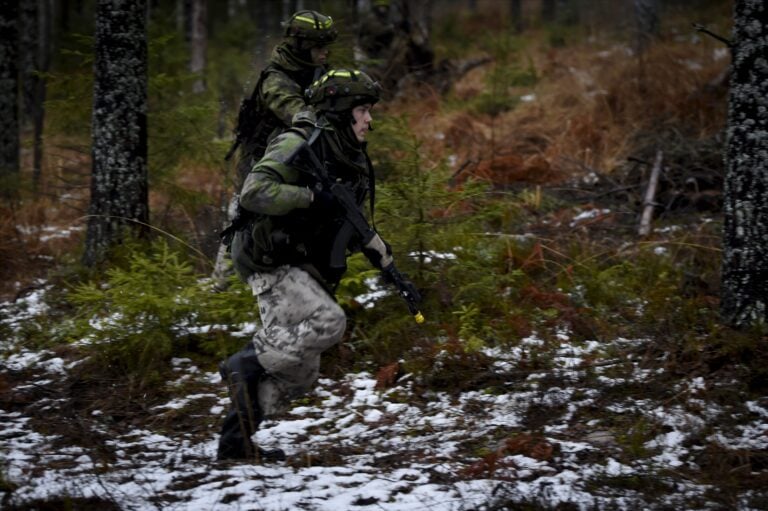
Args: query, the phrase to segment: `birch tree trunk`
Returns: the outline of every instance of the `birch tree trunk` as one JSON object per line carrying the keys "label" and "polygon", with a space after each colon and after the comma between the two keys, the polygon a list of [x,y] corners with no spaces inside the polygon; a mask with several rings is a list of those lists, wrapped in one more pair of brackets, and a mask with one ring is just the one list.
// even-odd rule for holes
{"label": "birch tree trunk", "polygon": [[734,6],[734,24],[732,42],[732,62],[725,161],[726,169],[724,192],[724,216],[721,313],[724,320],[735,327],[745,327],[751,324],[768,322],[768,116],[766,101],[768,94],[768,7],[763,0],[736,0]]}
{"label": "birch tree trunk", "polygon": [[19,76],[19,34],[18,29],[19,17],[18,0],[0,0],[0,193],[5,196],[11,196],[16,194],[12,184],[18,176],[19,170]]}
{"label": "birch tree trunk", "polygon": [[206,89],[204,74],[206,64],[207,42],[207,0],[193,0],[192,4],[191,21],[191,49],[190,72],[199,76],[193,85],[193,93],[203,93]]}
{"label": "birch tree trunk", "polygon": [[110,246],[121,241],[127,229],[142,234],[146,232],[149,216],[147,170],[147,59],[146,0],[98,0],[96,11],[94,78],[94,98],[92,122],[92,169],[90,205],[83,264],[91,266],[102,260]]}

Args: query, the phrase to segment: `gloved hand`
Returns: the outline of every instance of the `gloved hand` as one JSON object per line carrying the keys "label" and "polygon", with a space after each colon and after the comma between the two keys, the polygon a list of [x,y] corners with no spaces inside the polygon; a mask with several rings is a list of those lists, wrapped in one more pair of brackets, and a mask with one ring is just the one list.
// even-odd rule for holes
{"label": "gloved hand", "polygon": [[312,202],[310,204],[309,208],[319,212],[336,212],[339,206],[338,202],[334,195],[325,189],[317,190],[319,189],[314,189]]}
{"label": "gloved hand", "polygon": [[364,254],[374,267],[381,269],[391,264],[393,260],[391,246],[377,234],[362,248]]}

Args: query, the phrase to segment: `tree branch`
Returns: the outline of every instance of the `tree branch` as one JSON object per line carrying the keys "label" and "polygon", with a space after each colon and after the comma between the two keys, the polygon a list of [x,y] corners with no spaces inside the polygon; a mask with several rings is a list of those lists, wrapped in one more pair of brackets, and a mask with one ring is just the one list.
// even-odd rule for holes
{"label": "tree branch", "polygon": [[732,45],[731,41],[711,31],[702,25],[697,23],[692,23],[693,28],[698,32],[702,32],[712,37],[717,40],[721,41],[729,47],[733,46]]}

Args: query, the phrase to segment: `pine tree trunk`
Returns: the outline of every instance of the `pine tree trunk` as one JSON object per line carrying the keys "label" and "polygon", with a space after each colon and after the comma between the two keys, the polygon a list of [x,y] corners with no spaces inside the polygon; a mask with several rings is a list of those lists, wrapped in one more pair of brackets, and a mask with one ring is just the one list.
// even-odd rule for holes
{"label": "pine tree trunk", "polygon": [[556,0],[542,0],[541,5],[541,17],[542,21],[546,23],[550,23],[555,21],[556,13]]}
{"label": "pine tree trunk", "polygon": [[177,30],[182,33],[186,42],[190,42],[192,37],[192,0],[176,0],[176,16]]}
{"label": "pine tree trunk", "polygon": [[19,33],[18,29],[19,17],[18,0],[0,0],[0,193],[6,196],[14,196],[16,191],[13,182],[18,176],[19,170],[19,93]]}
{"label": "pine tree trunk", "polygon": [[33,187],[38,190],[42,172],[44,109],[44,104],[46,96],[46,82],[44,76],[49,67],[51,47],[51,5],[50,0],[23,0],[21,4],[22,8],[21,25],[22,29],[21,46],[22,78],[24,125],[31,125],[33,130]]}
{"label": "pine tree trunk", "polygon": [[639,54],[643,54],[650,44],[659,35],[659,0],[633,0],[636,30],[635,50]]}
{"label": "pine tree trunk", "polygon": [[83,263],[91,267],[102,259],[110,246],[120,241],[127,229],[145,234],[149,218],[147,171],[147,49],[146,24],[146,0],[98,0],[96,14],[94,78],[94,99],[92,123],[93,148],[92,155],[93,163],[89,214]]}
{"label": "pine tree trunk", "polygon": [[60,2],[55,2],[59,21],[59,31],[65,33],[69,31],[70,27],[70,4],[69,0],[60,0]]}
{"label": "pine tree trunk", "polygon": [[204,74],[206,63],[207,41],[207,0],[193,0],[192,4],[191,37],[191,49],[190,72],[198,77],[193,86],[193,93],[203,93],[206,89]]}
{"label": "pine tree trunk", "polygon": [[514,33],[521,33],[523,29],[522,11],[522,7],[521,0],[510,0],[510,11],[511,23]]}
{"label": "pine tree trunk", "polygon": [[734,7],[734,24],[732,42],[732,63],[726,147],[726,175],[724,191],[724,220],[721,311],[724,321],[736,327],[746,327],[752,324],[768,322],[768,116],[765,104],[768,94],[768,6],[761,0],[736,0]]}

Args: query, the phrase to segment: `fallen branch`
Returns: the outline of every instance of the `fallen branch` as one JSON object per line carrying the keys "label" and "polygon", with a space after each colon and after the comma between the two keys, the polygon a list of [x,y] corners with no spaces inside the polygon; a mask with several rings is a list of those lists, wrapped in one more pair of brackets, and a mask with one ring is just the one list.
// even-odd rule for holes
{"label": "fallen branch", "polygon": [[711,31],[702,25],[697,23],[691,23],[695,30],[706,34],[712,37],[717,40],[721,41],[729,47],[733,46],[732,45],[731,41]]}
{"label": "fallen branch", "polygon": [[644,205],[644,209],[642,213],[638,234],[641,236],[647,236],[650,232],[650,225],[652,217],[655,197],[660,173],[662,165],[663,155],[662,151],[658,150],[643,203]]}

